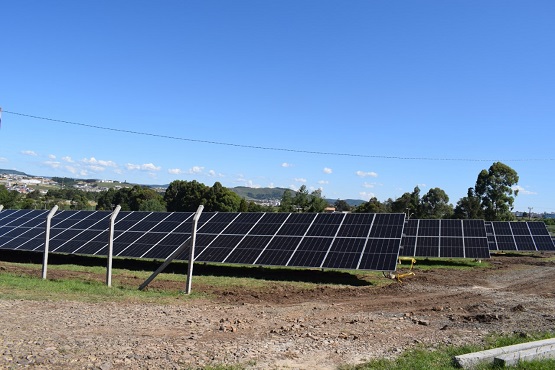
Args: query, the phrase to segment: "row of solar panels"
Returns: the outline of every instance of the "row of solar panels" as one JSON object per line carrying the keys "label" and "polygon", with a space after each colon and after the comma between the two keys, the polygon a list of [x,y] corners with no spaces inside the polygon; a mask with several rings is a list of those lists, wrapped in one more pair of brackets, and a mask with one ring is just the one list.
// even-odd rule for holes
{"label": "row of solar panels", "polygon": [[406,222],[402,239],[400,255],[405,256],[486,258],[482,256],[485,241],[490,251],[555,251],[555,244],[543,222],[514,222],[471,220],[449,220],[411,219]]}
{"label": "row of solar panels", "polygon": [[[317,214],[295,213],[210,213],[203,213],[198,221],[194,261],[283,266],[334,268],[391,271],[395,270],[404,223],[404,214]],[[113,252],[115,256],[165,259],[191,237],[192,213],[120,212],[115,223]],[[76,254],[107,255],[108,231],[110,212],[78,211],[63,211],[54,215],[51,224],[49,244],[52,252]],[[44,249],[46,211],[8,210],[0,212],[0,248],[35,251],[40,251]],[[185,251],[178,259],[189,259]]]}
{"label": "row of solar panels", "polygon": [[[485,222],[481,220],[405,220],[404,214],[362,214],[252,213],[203,213],[198,221],[195,257],[195,261],[265,265],[380,270],[393,272],[398,256],[488,258],[491,250],[555,250],[555,246],[542,222]],[[191,236],[193,213],[121,212],[116,219],[114,237],[114,256],[165,259]],[[109,220],[111,213],[104,211],[61,211],[53,216],[50,234],[50,251],[61,253],[99,255],[107,255]],[[46,216],[49,211],[5,210],[0,213],[0,249],[39,251],[44,249]],[[185,251],[178,259],[189,259]],[[515,244],[508,242],[510,236]]]}

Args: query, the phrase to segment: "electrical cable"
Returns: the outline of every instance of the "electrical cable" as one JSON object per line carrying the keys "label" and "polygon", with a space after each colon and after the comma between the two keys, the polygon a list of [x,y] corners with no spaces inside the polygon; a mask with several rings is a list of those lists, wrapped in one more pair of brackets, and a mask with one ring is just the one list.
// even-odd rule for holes
{"label": "electrical cable", "polygon": [[209,140],[186,138],[159,134],[107,127],[90,124],[82,123],[50,118],[10,111],[2,110],[3,113],[11,114],[35,119],[67,124],[96,129],[136,135],[147,136],[159,138],[208,144],[260,150],[290,152],[305,154],[335,156],[354,157],[380,159],[409,160],[432,161],[452,161],[475,162],[492,162],[501,161],[505,162],[540,161],[553,161],[553,158],[531,158],[509,159],[483,159],[461,158],[414,157],[392,156],[334,152],[315,151],[287,148],[259,146],[253,145],[222,142]]}

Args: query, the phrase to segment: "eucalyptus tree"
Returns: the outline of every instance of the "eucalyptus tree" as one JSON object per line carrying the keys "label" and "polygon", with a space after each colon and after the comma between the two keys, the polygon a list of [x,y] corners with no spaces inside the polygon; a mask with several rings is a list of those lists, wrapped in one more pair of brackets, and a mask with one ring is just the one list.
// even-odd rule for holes
{"label": "eucalyptus tree", "polygon": [[513,220],[514,216],[512,213],[514,200],[514,196],[518,196],[518,190],[513,190],[513,186],[518,183],[519,177],[516,171],[507,165],[500,162],[494,162],[488,170],[482,170],[478,176],[475,187],[475,193],[481,200],[482,209],[486,220],[496,221]]}

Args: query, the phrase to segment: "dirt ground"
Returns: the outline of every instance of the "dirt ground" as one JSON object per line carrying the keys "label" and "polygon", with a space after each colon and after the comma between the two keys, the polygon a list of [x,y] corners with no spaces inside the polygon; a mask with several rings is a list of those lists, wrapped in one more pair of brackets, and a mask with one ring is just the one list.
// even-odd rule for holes
{"label": "dirt ground", "polygon": [[[0,290],[0,368],[83,369],[187,369],[220,364],[240,364],[249,369],[336,369],[341,365],[361,363],[368,359],[384,357],[391,358],[419,344],[432,348],[438,345],[478,343],[489,333],[508,333],[555,332],[555,261],[546,259],[552,255],[531,257],[497,256],[491,259],[492,268],[465,270],[443,270],[417,271],[416,276],[385,286],[318,286],[313,289],[302,289],[270,281],[265,288],[250,291],[240,288],[226,289],[195,285],[194,289],[209,293],[214,298],[190,300],[176,299],[175,303],[162,305],[122,303],[89,303],[65,301],[4,300]],[[0,262],[0,269],[12,272],[27,273],[10,265]],[[172,283],[155,282],[155,288],[177,289]],[[53,279],[72,273],[52,270]]]}

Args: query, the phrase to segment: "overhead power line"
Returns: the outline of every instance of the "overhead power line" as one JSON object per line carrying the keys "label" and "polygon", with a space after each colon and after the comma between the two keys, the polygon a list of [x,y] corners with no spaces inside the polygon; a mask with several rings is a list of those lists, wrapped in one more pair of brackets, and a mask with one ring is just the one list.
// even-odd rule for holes
{"label": "overhead power line", "polygon": [[553,161],[553,158],[533,158],[493,159],[452,158],[426,157],[412,157],[347,153],[335,152],[314,151],[299,149],[276,147],[271,147],[232,143],[208,140],[187,138],[160,134],[122,129],[107,127],[96,125],[38,116],[11,111],[3,110],[3,113],[11,114],[35,119],[72,125],[102,130],[145,136],[167,139],[216,145],[252,149],[272,151],[291,152],[295,153],[319,155],[336,156],[382,159],[410,160],[433,161],[455,161],[478,162],[513,161]]}

